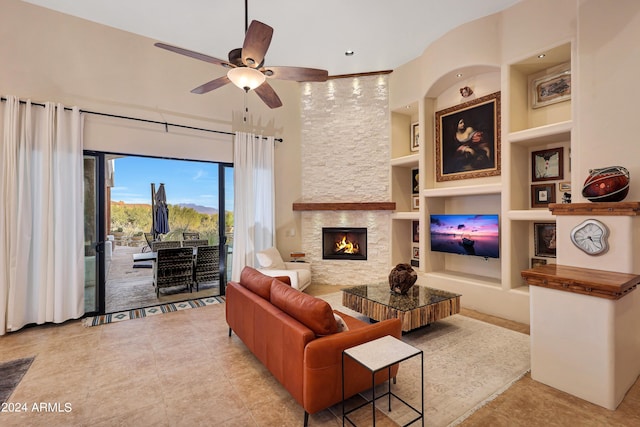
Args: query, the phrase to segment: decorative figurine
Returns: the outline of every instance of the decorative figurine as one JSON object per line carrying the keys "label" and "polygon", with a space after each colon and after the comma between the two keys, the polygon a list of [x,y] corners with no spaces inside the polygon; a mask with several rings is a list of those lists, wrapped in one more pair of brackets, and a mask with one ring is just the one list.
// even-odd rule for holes
{"label": "decorative figurine", "polygon": [[460,92],[462,96],[462,97],[466,98],[472,95],[473,94],[473,90],[470,87],[466,86],[462,88],[460,88]]}
{"label": "decorative figurine", "polygon": [[417,274],[409,264],[401,263],[396,265],[391,271],[389,275],[389,283],[391,292],[403,295],[406,295],[410,288],[414,285],[417,280]]}

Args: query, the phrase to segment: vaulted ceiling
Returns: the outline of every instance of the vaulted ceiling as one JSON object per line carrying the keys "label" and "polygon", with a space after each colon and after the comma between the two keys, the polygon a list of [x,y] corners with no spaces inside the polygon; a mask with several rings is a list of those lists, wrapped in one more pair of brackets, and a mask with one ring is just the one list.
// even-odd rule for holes
{"label": "vaulted ceiling", "polygon": [[[311,67],[325,69],[332,75],[351,74],[391,70],[419,56],[429,44],[449,31],[465,23],[506,9],[520,0],[332,0],[312,1],[290,0],[251,0],[248,4],[248,20],[260,20],[276,29],[266,59],[266,64]],[[240,0],[22,0],[27,2],[164,42],[226,60],[229,50],[242,46],[245,28],[245,2]],[[355,52],[351,57],[344,54],[347,50]]]}

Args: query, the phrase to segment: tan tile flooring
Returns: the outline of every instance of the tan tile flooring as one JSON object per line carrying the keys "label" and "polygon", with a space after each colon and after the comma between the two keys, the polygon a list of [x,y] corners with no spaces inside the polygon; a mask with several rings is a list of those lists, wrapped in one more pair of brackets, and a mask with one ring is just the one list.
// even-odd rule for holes
{"label": "tan tile flooring", "polygon": [[[230,338],[224,316],[224,305],[220,304],[95,327],[86,328],[78,321],[28,328],[0,337],[0,362],[35,355],[35,361],[9,401],[28,403],[29,411],[24,413],[0,413],[1,426],[182,426],[298,426],[302,424],[303,410],[248,351],[235,335]],[[471,416],[461,426],[640,426],[640,381],[636,382],[616,411],[607,410],[536,382],[527,375],[504,393]],[[529,327],[464,309],[462,314],[527,333]],[[310,426],[337,426],[342,422],[327,410],[311,416]],[[42,402],[52,404],[71,404],[71,412],[34,412],[31,405]],[[319,294],[338,289],[334,287],[311,286],[308,293]],[[389,421],[379,417],[380,425],[389,425]]]}

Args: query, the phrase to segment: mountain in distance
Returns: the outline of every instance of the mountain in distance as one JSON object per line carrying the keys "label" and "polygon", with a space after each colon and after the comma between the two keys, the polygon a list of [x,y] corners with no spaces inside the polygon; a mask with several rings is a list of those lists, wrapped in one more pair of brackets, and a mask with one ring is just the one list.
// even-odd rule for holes
{"label": "mountain in distance", "polygon": [[210,215],[218,213],[218,209],[210,207],[203,206],[191,203],[182,203],[177,205],[184,208],[189,208],[193,209],[198,213]]}

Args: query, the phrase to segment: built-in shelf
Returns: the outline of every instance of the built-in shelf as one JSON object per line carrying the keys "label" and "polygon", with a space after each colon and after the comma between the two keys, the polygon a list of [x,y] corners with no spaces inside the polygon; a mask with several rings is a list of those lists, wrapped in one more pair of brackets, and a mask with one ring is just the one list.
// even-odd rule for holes
{"label": "built-in shelf", "polygon": [[510,143],[526,146],[532,146],[544,144],[549,144],[553,143],[570,141],[571,137],[571,130],[573,125],[571,120],[565,121],[510,133],[508,138]]}
{"label": "built-in shelf", "polygon": [[387,211],[396,209],[396,202],[343,202],[321,203],[315,203],[309,202],[307,203],[293,203],[293,211],[329,211],[352,210],[370,211],[371,210],[383,210]]}
{"label": "built-in shelf", "polygon": [[640,275],[631,274],[553,264],[547,264],[520,272],[522,276],[530,286],[538,286],[568,292],[615,300],[619,299],[634,290],[640,283]]}
{"label": "built-in shelf", "polygon": [[390,164],[391,166],[408,167],[413,167],[413,166],[417,167],[419,163],[419,154],[418,153],[414,154],[401,157],[391,159]]}
{"label": "built-in shelf", "polygon": [[498,183],[494,184],[486,184],[452,187],[447,187],[428,189],[423,190],[423,196],[430,198],[445,197],[468,196],[476,195],[499,194],[502,192],[502,184]]}
{"label": "built-in shelf", "polygon": [[518,221],[554,221],[555,219],[554,215],[549,210],[543,209],[532,209],[530,210],[512,210],[508,211],[507,216],[508,219]]}
{"label": "built-in shelf", "polygon": [[614,216],[636,216],[640,215],[640,202],[590,202],[586,203],[559,204],[555,203],[549,204],[549,209],[553,215],[591,215]]}
{"label": "built-in shelf", "polygon": [[479,286],[485,286],[493,288],[501,288],[501,280],[489,277],[447,270],[435,271],[425,273],[425,276],[429,279],[444,279],[451,282],[461,282],[469,284],[473,284]]}
{"label": "built-in shelf", "polygon": [[413,211],[409,212],[396,212],[392,214],[391,215],[391,219],[406,220],[419,220],[420,216],[420,212],[418,211]]}

